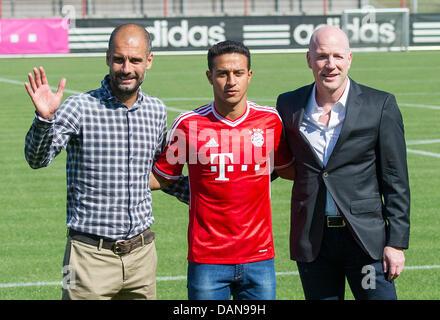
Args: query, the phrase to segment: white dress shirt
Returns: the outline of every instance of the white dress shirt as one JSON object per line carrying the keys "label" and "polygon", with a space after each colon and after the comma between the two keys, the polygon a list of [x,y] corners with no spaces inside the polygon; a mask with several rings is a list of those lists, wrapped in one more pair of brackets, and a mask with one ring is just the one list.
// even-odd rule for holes
{"label": "white dress shirt", "polygon": [[[300,126],[300,130],[308,140],[312,146],[316,154],[325,167],[329,159],[340,134],[346,112],[346,105],[350,84],[350,80],[348,80],[347,85],[341,97],[333,106],[331,110],[328,126],[323,124],[318,121],[319,117],[323,114],[323,108],[318,105],[315,98],[316,88],[316,83],[314,86],[305,111],[303,120]],[[339,214],[334,201],[328,190],[327,192],[325,214],[334,216]]]}

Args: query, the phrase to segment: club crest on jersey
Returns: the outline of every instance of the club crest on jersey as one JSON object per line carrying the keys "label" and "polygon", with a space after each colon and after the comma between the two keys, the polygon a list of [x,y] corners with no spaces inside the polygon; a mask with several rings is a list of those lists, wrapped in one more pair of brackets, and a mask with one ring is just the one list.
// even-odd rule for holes
{"label": "club crest on jersey", "polygon": [[252,144],[256,147],[262,147],[264,143],[264,138],[263,133],[264,133],[262,129],[257,129],[253,128],[255,129],[249,130],[250,137]]}

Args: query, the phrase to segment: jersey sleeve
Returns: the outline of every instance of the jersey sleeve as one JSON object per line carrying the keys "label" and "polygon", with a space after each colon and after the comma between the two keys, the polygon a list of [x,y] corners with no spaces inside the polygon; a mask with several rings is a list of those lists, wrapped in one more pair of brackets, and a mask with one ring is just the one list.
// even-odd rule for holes
{"label": "jersey sleeve", "polygon": [[188,143],[187,142],[187,131],[184,123],[177,118],[174,122],[170,130],[169,138],[164,150],[153,167],[154,172],[167,180],[176,181],[178,180],[182,173],[183,167],[187,160]]}
{"label": "jersey sleeve", "polygon": [[278,117],[276,125],[276,134],[274,148],[274,169],[282,169],[290,166],[294,161],[294,159],[291,153],[285,138],[285,133],[281,119]]}

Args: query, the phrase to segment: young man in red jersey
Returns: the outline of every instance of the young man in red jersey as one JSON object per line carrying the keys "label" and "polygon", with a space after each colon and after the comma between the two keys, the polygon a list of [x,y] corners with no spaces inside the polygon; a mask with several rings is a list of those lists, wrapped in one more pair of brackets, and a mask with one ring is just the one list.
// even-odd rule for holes
{"label": "young man in red jersey", "polygon": [[152,189],[166,186],[170,182],[178,179],[186,162],[188,166],[190,191],[188,242],[188,299],[195,299],[249,299],[275,299],[276,286],[270,200],[270,175],[273,166],[281,177],[293,179],[292,157],[284,141],[282,121],[274,108],[260,106],[247,100],[247,89],[252,77],[249,49],[239,42],[225,41],[213,46],[208,53],[208,70],[206,74],[214,93],[214,102],[178,116],[171,127],[168,144],[154,167],[150,185]]}

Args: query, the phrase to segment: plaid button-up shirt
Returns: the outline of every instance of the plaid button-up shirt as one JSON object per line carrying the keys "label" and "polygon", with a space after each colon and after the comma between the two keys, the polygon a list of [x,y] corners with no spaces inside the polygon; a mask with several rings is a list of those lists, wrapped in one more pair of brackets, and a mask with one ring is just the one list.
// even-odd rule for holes
{"label": "plaid button-up shirt", "polygon": [[116,240],[133,237],[148,228],[155,221],[152,212],[152,198],[149,182],[150,173],[154,161],[159,156],[165,142],[167,127],[166,108],[162,101],[139,91],[138,99],[132,107],[128,108],[113,95],[106,76],[99,89],[69,97],[57,111],[54,119],[47,121],[37,115],[26,137],[25,150],[26,159],[32,168],[46,167],[64,148],[67,152],[67,226],[77,231],[84,232]]}

